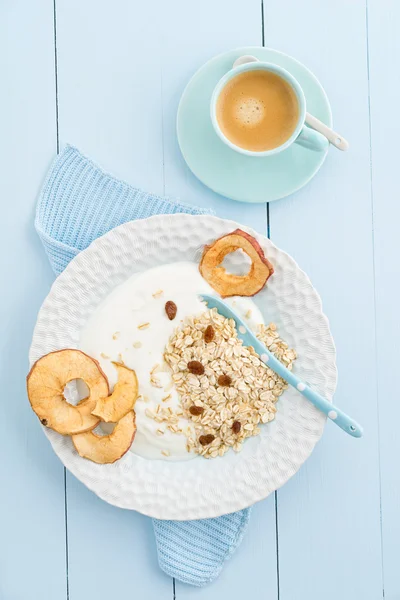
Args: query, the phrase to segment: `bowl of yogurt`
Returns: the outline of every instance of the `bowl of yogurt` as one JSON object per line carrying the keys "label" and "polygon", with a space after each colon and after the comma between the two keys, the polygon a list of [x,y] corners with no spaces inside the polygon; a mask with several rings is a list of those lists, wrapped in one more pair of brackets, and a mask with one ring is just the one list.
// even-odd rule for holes
{"label": "bowl of yogurt", "polygon": [[[158,405],[167,406],[175,413],[180,406],[180,398],[164,360],[165,347],[175,328],[187,318],[204,312],[208,309],[199,299],[200,293],[213,293],[212,289],[202,277],[196,263],[184,261],[153,267],[142,273],[132,275],[117,287],[103,300],[90,317],[82,330],[79,345],[80,349],[97,359],[113,387],[116,382],[116,371],[112,362],[121,362],[135,370],[139,383],[139,398],[135,405],[137,431],[130,451],[146,459],[175,461],[194,459],[197,455],[186,450],[186,437],[177,435],[167,429],[159,436],[160,424],[148,417],[149,412],[155,411]],[[234,297],[227,300],[243,318],[247,319],[250,326],[255,332],[264,321],[261,311],[251,298]],[[165,303],[171,299],[179,309],[173,321],[166,318]],[[188,423],[183,417],[179,426],[186,427]],[[103,424],[103,431],[108,432],[113,428]]]}

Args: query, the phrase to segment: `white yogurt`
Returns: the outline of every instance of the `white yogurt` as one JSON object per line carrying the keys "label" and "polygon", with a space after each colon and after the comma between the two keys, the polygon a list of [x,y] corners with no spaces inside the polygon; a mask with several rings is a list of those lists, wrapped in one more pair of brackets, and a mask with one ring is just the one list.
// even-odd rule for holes
{"label": "white yogurt", "polygon": [[[81,334],[80,348],[91,356],[97,359],[108,378],[111,388],[116,384],[117,376],[112,361],[123,361],[128,367],[135,370],[139,381],[139,397],[135,405],[137,430],[131,451],[145,458],[171,460],[185,460],[197,456],[186,451],[186,437],[166,430],[165,425],[156,422],[145,415],[146,407],[153,411],[158,404],[171,407],[174,413],[179,405],[179,397],[175,388],[171,386],[171,375],[163,360],[165,346],[176,327],[187,317],[199,314],[207,309],[198,297],[199,293],[215,293],[200,275],[197,264],[189,262],[179,262],[153,268],[143,273],[134,275],[112,291],[91,316]],[[263,323],[262,314],[250,298],[232,298],[227,300],[241,316],[246,318],[251,328],[255,329],[258,324]],[[174,301],[178,309],[175,319],[170,321],[165,314],[165,303],[169,300]],[[154,387],[150,382],[150,373],[156,364],[161,365],[155,375],[162,387]],[[142,323],[150,323],[146,329],[137,329]],[[181,426],[188,427],[188,421],[182,420]],[[170,394],[170,398],[165,403],[161,400]],[[165,431],[163,435],[156,434],[158,429]],[[156,295],[160,289],[164,293]]]}

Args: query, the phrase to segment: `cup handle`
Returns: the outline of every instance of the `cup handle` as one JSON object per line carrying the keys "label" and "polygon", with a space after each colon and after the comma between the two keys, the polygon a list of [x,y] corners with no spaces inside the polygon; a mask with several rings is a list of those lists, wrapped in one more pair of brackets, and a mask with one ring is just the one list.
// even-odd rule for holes
{"label": "cup handle", "polygon": [[319,151],[324,151],[329,147],[329,142],[325,136],[314,130],[304,125],[299,135],[296,139],[295,142],[308,149]]}

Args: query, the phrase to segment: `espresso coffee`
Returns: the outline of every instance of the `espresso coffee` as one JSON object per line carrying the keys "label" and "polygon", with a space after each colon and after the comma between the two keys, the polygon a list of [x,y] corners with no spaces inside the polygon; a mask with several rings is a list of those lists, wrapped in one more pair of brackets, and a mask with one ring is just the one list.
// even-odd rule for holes
{"label": "espresso coffee", "polygon": [[229,81],[222,90],[218,98],[216,106],[216,113],[218,124],[223,134],[235,145],[247,150],[258,152],[270,150],[278,147],[285,143],[292,135],[297,125],[299,117],[299,107],[297,97],[291,85],[278,75],[269,71],[259,69],[240,73]]}

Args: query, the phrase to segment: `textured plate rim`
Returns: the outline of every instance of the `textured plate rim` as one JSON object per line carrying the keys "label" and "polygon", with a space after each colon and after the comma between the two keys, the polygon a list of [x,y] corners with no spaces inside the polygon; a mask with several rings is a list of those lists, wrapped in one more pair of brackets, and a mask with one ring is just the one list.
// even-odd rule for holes
{"label": "textured plate rim", "polygon": [[[99,484],[97,480],[90,477],[81,466],[83,463],[93,465],[90,461],[85,461],[69,450],[65,451],[58,434],[46,428],[43,429],[54,450],[64,464],[77,478],[102,499],[118,507],[133,509],[154,518],[183,520],[215,517],[245,508],[266,497],[285,483],[300,467],[309,456],[322,435],[326,419],[322,414],[316,411],[317,430],[313,431],[308,440],[300,461],[293,461],[285,465],[284,475],[276,476],[277,481],[267,490],[262,486],[251,487],[250,492],[237,499],[234,506],[224,504],[211,508],[207,505],[187,507],[176,515],[175,508],[153,505],[149,507],[136,500],[135,492],[131,493],[128,502],[126,499],[127,489],[123,490],[122,497],[116,496],[113,491]],[[47,343],[47,349],[43,352],[43,343],[40,339],[41,328],[48,328],[46,313],[54,300],[60,285],[82,273],[81,269],[87,258],[96,258],[96,252],[103,245],[113,243],[113,238],[117,238],[121,232],[139,227],[144,223],[153,225],[159,222],[162,229],[170,220],[177,223],[187,220],[187,224],[204,222],[212,224],[216,227],[232,230],[240,227],[256,237],[263,247],[267,246],[273,249],[292,264],[312,291],[314,300],[318,303],[318,318],[325,327],[333,362],[328,398],[332,396],[335,390],[337,381],[336,352],[327,317],[323,314],[321,298],[312,285],[308,277],[288,254],[280,250],[267,238],[249,228],[232,221],[208,215],[195,216],[183,214],[158,215],[139,221],[132,221],[115,228],[96,240],[85,250],[76,256],[54,283],[39,312],[29,356],[31,364],[41,355],[59,346]],[[256,477],[255,471],[251,476]],[[86,470],[91,471],[90,467]]]}

